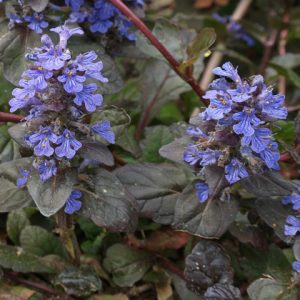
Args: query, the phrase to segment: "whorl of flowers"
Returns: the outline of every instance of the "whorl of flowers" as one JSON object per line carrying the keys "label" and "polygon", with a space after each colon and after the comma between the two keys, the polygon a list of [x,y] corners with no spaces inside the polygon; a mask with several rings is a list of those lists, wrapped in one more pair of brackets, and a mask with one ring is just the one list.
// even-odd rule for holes
{"label": "whorl of flowers", "polygon": [[[285,96],[273,94],[272,88],[266,86],[261,75],[257,75],[243,81],[236,70],[229,61],[221,67],[215,68],[213,73],[221,77],[213,81],[203,98],[210,101],[209,106],[198,116],[198,120],[194,121],[200,125],[187,128],[187,133],[194,141],[188,145],[183,155],[183,160],[192,166],[201,167],[216,165],[225,169],[225,177],[230,185],[252,174],[259,173],[267,169],[279,170],[278,162],[280,157],[277,144],[274,140],[271,129],[272,122],[287,118],[287,110],[283,105]],[[208,187],[206,183],[196,185],[199,200],[204,203],[208,198]]]}
{"label": "whorl of flowers", "polygon": [[[121,37],[126,39],[132,41],[136,40],[136,34],[131,30],[133,26],[132,22],[127,19],[122,13],[107,0],[95,0],[91,6],[87,1],[81,0],[65,0],[66,5],[70,6],[72,10],[69,20],[71,22],[81,23],[88,22],[90,31],[96,33],[104,34],[111,30],[115,29]],[[125,0],[124,3],[130,7],[134,9],[142,9],[144,5],[144,0]]]}
{"label": "whorl of flowers", "polygon": [[[97,54],[93,51],[85,52],[72,59],[71,53],[67,48],[68,39],[74,34],[84,34],[80,28],[69,29],[66,25],[50,29],[59,35],[60,41],[56,46],[48,35],[43,35],[41,39],[43,46],[35,49],[27,56],[32,62],[30,68],[24,72],[19,83],[20,87],[14,89],[12,93],[14,98],[9,101],[11,113],[21,109],[27,112],[26,120],[27,130],[25,141],[29,147],[33,150],[34,158],[32,170],[20,170],[21,177],[17,181],[18,187],[25,185],[31,172],[38,172],[41,181],[45,181],[71,165],[76,153],[82,146],[82,140],[88,139],[93,140],[97,134],[109,142],[114,143],[114,134],[110,129],[110,123],[106,120],[90,125],[84,123],[84,116],[95,111],[102,105],[103,99],[102,95],[97,92],[97,81],[105,83],[109,80],[103,76],[101,72],[103,65],[101,61],[97,61]],[[74,191],[67,203],[66,210],[70,213],[74,211],[71,204],[78,204],[79,191]]]}

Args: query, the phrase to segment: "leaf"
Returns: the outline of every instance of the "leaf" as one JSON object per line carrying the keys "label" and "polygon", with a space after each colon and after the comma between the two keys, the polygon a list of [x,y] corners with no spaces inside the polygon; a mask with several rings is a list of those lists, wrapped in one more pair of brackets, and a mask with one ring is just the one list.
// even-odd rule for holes
{"label": "leaf", "polygon": [[231,300],[242,300],[242,297],[239,289],[229,284],[226,284],[218,283],[213,286],[208,288],[204,295],[205,300],[224,300],[222,299]]}
{"label": "leaf", "polygon": [[185,168],[168,164],[154,164],[147,163],[143,164],[129,164],[116,170],[115,174],[128,190],[137,200],[140,210],[140,216],[151,218],[157,223],[164,224],[168,224],[172,223],[174,215],[174,206],[179,195],[184,188],[194,176],[192,172],[189,168]]}
{"label": "leaf", "polygon": [[295,132],[296,142],[297,144],[300,143],[300,112],[298,112],[297,117],[295,119]]}
{"label": "leaf", "polygon": [[28,144],[25,141],[24,137],[28,130],[26,122],[21,122],[19,123],[14,125],[9,128],[8,131],[9,135],[21,146],[26,148],[30,148]]}
{"label": "leaf", "polygon": [[193,249],[191,254],[188,255],[185,260],[185,266],[184,275],[187,283],[187,287],[192,291],[200,295],[208,288],[212,286],[217,283],[227,284],[231,284],[233,280],[233,273],[229,256],[225,253],[218,243],[210,241],[204,240],[200,240]]}
{"label": "leaf", "polygon": [[193,65],[199,58],[202,55],[215,43],[216,39],[216,33],[214,29],[215,28],[203,28],[197,35],[187,49],[188,58],[179,66],[180,70],[183,71],[188,67]]}
{"label": "leaf", "polygon": [[178,100],[180,94],[187,91],[191,90],[190,86],[184,81],[171,69],[169,65],[162,61],[153,59],[149,59],[143,72],[140,77],[139,87],[140,87],[142,95],[142,109],[143,111],[142,118],[147,120],[146,125],[150,122],[153,117],[157,114],[162,106],[171,101]]}
{"label": "leaf", "polygon": [[200,203],[197,197],[196,192],[193,186],[189,185],[178,198],[176,203],[174,220],[172,226],[176,229],[186,231],[194,235],[207,238],[219,238],[225,233],[234,220],[238,209],[237,202],[233,199],[229,201],[221,201],[218,199],[214,199],[205,203]]}
{"label": "leaf", "polygon": [[150,268],[152,266],[151,255],[145,252],[140,251],[133,249],[121,244],[115,244],[109,248],[106,253],[106,256],[103,262],[103,265],[108,272],[112,273],[114,283],[121,287],[125,287],[132,286],[144,276],[144,275]]}
{"label": "leaf", "polygon": [[54,214],[62,208],[70,195],[77,180],[77,175],[75,170],[67,170],[64,174],[60,174],[44,182],[42,182],[37,174],[32,175],[29,179],[27,184],[29,193],[34,201],[39,210],[44,216],[48,217]]}
{"label": "leaf", "polygon": [[[130,116],[128,115],[124,109],[112,106],[106,106],[104,109],[98,112],[94,113],[92,119],[92,123],[94,123],[98,121],[109,120],[110,122],[112,131],[115,133],[116,139],[122,134],[126,127],[130,124],[131,120]],[[103,140],[104,139],[98,138],[105,144],[107,144],[107,141]]]}
{"label": "leaf", "polygon": [[[191,40],[195,36],[195,32],[193,31],[182,28],[178,25],[166,19],[159,19],[155,24],[153,29],[153,33],[157,38],[170,52],[177,60],[183,60],[186,56],[186,50],[187,46]],[[159,59],[164,59],[158,50],[146,39],[144,35],[137,33],[138,38],[136,44],[137,48],[146,54],[154,58]]]}
{"label": "leaf", "polygon": [[21,232],[26,226],[30,225],[30,222],[24,210],[16,210],[18,211],[13,211],[8,214],[7,222],[6,227],[7,233],[10,239],[15,245],[19,245],[20,243],[20,236]]}
{"label": "leaf", "polygon": [[300,88],[300,77],[296,72],[291,69],[285,67],[277,64],[275,63],[271,63],[270,61],[269,66],[273,68],[281,75],[285,76],[295,87]]}
{"label": "leaf", "polygon": [[72,295],[79,297],[85,297],[91,295],[91,294],[102,290],[102,282],[91,268],[87,269],[81,269],[71,268],[66,270],[59,274],[57,281],[57,283],[63,287],[67,294]]}
{"label": "leaf", "polygon": [[171,142],[173,140],[173,136],[170,130],[167,126],[158,125],[158,126],[151,127],[147,127],[145,130],[145,139],[142,141],[141,145],[143,152],[143,158],[145,162],[156,162],[158,163],[163,161],[163,159],[159,154],[159,150],[162,146],[167,144]]}
{"label": "leaf", "polygon": [[38,256],[47,256],[45,255],[55,254],[60,256],[65,257],[64,249],[59,239],[42,227],[29,225],[24,228],[21,232],[20,238],[20,242],[22,247],[26,252],[31,253]]}
{"label": "leaf", "polygon": [[128,300],[130,299],[126,296],[128,295],[122,294],[117,294],[111,295],[104,294],[100,295],[94,295],[87,299],[90,300]]}
{"label": "leaf", "polygon": [[298,237],[300,236],[296,237],[293,247],[293,253],[295,257],[296,260],[300,260],[300,237]]}
{"label": "leaf", "polygon": [[98,226],[107,228],[112,231],[119,231],[130,232],[136,229],[138,218],[138,209],[136,201],[115,175],[103,169],[98,169],[96,175],[92,178],[95,186],[95,196],[89,194],[85,194],[82,207],[80,213],[85,216],[92,219],[93,222]]}
{"label": "leaf", "polygon": [[159,149],[159,153],[162,157],[175,162],[177,163],[186,164],[183,159],[183,153],[185,150],[189,141],[191,141],[189,137],[185,135],[185,137],[175,139],[173,142],[164,146]]}
{"label": "leaf", "polygon": [[47,7],[49,0],[29,0],[25,1],[28,2],[29,6],[35,11],[37,12],[41,12]]}
{"label": "leaf", "polygon": [[260,197],[283,196],[290,195],[293,190],[293,185],[282,177],[279,173],[273,171],[269,171],[262,174],[257,174],[249,177],[241,181],[242,186],[248,191],[253,194]]}
{"label": "leaf", "polygon": [[132,235],[133,236],[128,236],[128,243],[136,248],[146,249],[145,250],[153,252],[157,252],[168,249],[173,249],[177,250],[181,248],[186,245],[190,237],[190,235],[186,233],[182,232],[178,232],[167,228],[168,229],[159,230],[151,232],[151,233],[147,239],[140,240],[136,238]]}
{"label": "leaf", "polygon": [[4,74],[5,78],[14,85],[18,85],[21,75],[25,70],[27,66],[27,62],[25,58],[26,53],[28,48],[33,48],[40,45],[40,36],[36,33],[28,28],[14,29],[10,31],[7,26],[7,31],[2,37],[0,41],[0,60],[3,64]]}
{"label": "leaf", "polygon": [[278,297],[283,293],[285,286],[273,279],[266,278],[262,278],[255,281],[248,287],[247,291],[249,296],[251,300],[264,300],[275,299],[273,300],[279,299]]}
{"label": "leaf", "polygon": [[273,228],[276,235],[282,240],[286,242],[290,242],[290,237],[287,237],[284,233],[284,227],[287,215],[293,214],[292,209],[288,207],[283,205],[279,199],[275,200],[268,198],[260,198],[256,200],[255,205],[258,214],[263,221],[272,228]]}
{"label": "leaf", "polygon": [[14,272],[29,273],[33,272],[38,273],[54,273],[57,271],[46,263],[43,259],[31,254],[24,252],[21,248],[17,247],[0,244],[0,266],[4,268],[12,269]]}
{"label": "leaf", "polygon": [[78,152],[78,154],[82,157],[86,159],[94,160],[107,166],[113,166],[114,164],[114,159],[112,154],[106,145],[105,145],[99,141],[95,141],[86,140],[82,141],[81,140],[82,146]]}

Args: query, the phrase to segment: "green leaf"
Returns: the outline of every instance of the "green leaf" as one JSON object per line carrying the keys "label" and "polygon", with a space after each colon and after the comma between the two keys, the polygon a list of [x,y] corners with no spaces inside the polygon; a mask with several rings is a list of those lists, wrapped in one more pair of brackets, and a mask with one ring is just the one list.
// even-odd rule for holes
{"label": "green leaf", "polygon": [[142,164],[129,164],[116,170],[115,174],[129,191],[137,200],[140,210],[140,215],[144,217],[152,218],[155,222],[163,224],[171,224],[174,217],[174,208],[178,197],[187,184],[192,180],[194,175],[189,168],[181,167],[170,164],[156,164],[144,163]]}
{"label": "green leaf", "polygon": [[95,194],[85,193],[82,207],[79,213],[86,217],[90,218],[96,225],[107,228],[111,231],[118,231],[131,232],[136,229],[138,218],[138,209],[136,201],[134,198],[122,184],[116,176],[110,172],[99,168],[95,176],[93,176],[93,180],[95,188]]}
{"label": "green leaf", "polygon": [[34,255],[24,252],[22,248],[11,246],[0,244],[0,267],[11,269],[15,272],[30,273],[34,272],[37,273],[56,273],[56,270],[46,263],[46,261]]}
{"label": "green leaf", "polygon": [[105,268],[108,272],[112,273],[114,283],[121,287],[127,287],[132,286],[144,276],[144,275],[150,268],[152,266],[151,255],[145,252],[136,250],[124,245],[120,244],[116,244],[108,248],[103,264]]}
{"label": "green leaf", "polygon": [[7,162],[0,164],[0,212],[7,212],[31,205],[32,199],[26,189],[22,189],[16,186],[16,181],[19,176],[19,168],[30,168],[31,164],[31,158],[25,158]]}
{"label": "green leaf", "polygon": [[114,164],[114,159],[112,154],[106,145],[105,145],[99,141],[83,140],[82,142],[81,140],[82,146],[77,153],[82,157],[86,159],[95,160],[107,166],[113,166]]}
{"label": "green leaf", "polygon": [[37,226],[32,226],[28,225],[21,232],[20,238],[20,242],[22,247],[26,252],[31,253],[38,256],[44,256],[54,254],[58,255],[62,257],[65,257],[64,249],[59,239],[45,229],[41,227]]}
{"label": "green leaf", "polygon": [[273,199],[263,197],[265,198],[258,198],[255,203],[256,211],[257,209],[258,214],[263,221],[272,228],[273,228],[276,235],[283,241],[288,242],[292,239],[284,234],[284,227],[287,216],[293,214],[292,208],[285,206],[281,203],[281,199]]}
{"label": "green leaf", "polygon": [[279,74],[285,76],[295,87],[300,88],[300,77],[296,72],[291,69],[285,67],[274,63],[269,63],[269,66],[276,70]]}
{"label": "green leaf", "polygon": [[19,245],[20,243],[20,236],[21,232],[26,226],[30,225],[30,222],[24,210],[16,210],[18,211],[13,211],[8,214],[7,222],[6,227],[7,233],[10,239],[15,245]]}
{"label": "green leaf", "polygon": [[202,55],[215,43],[216,39],[216,33],[214,29],[215,28],[203,28],[197,35],[193,40],[191,44],[187,49],[188,58],[180,65],[180,69],[183,71],[188,67],[194,64],[200,57]]}
{"label": "green leaf", "polygon": [[8,127],[7,125],[4,125],[0,126],[0,162],[9,161],[13,159],[14,153],[13,148],[13,144],[10,137],[8,133]]}
{"label": "green leaf", "polygon": [[61,285],[63,287],[67,294],[72,295],[79,297],[85,297],[91,295],[91,294],[102,290],[102,283],[100,279],[96,274],[93,269],[81,269],[71,268],[60,273],[57,280],[57,284]]}
{"label": "green leaf", "polygon": [[187,231],[191,234],[206,238],[219,238],[225,233],[234,220],[237,212],[238,212],[238,207],[236,202],[233,198],[229,201],[221,201],[217,198],[207,202],[208,203],[200,203],[198,199],[193,185],[189,185],[178,198],[176,203],[174,220],[172,225],[175,229],[180,230]]}
{"label": "green leaf", "polygon": [[159,150],[162,146],[167,144],[171,142],[173,140],[173,136],[171,132],[170,131],[169,127],[161,125],[156,126],[152,127],[147,127],[145,130],[145,139],[141,142],[141,146],[143,151],[143,157],[144,161],[149,162],[163,162],[164,159],[159,155]]}
{"label": "green leaf", "polygon": [[77,180],[77,175],[75,170],[67,170],[64,174],[60,174],[44,182],[41,181],[38,174],[31,175],[29,179],[27,185],[29,193],[34,201],[39,210],[44,216],[48,217],[54,214],[63,207],[66,201],[70,195]]}
{"label": "green leaf", "polygon": [[204,292],[210,287],[217,283],[230,284],[233,282],[233,271],[229,257],[218,243],[212,241],[202,240],[196,244],[192,251],[192,253],[187,256],[185,260],[185,266],[184,275],[187,283],[187,287],[192,291],[200,295]]}
{"label": "green leaf", "polygon": [[[122,134],[126,127],[130,124],[131,120],[130,116],[126,113],[126,111],[121,108],[116,107],[112,106],[107,106],[102,110],[93,114],[92,119],[92,123],[95,123],[99,121],[108,120],[110,121],[112,131],[115,133],[116,139]],[[101,138],[98,138],[105,144],[109,143],[108,142]]]}

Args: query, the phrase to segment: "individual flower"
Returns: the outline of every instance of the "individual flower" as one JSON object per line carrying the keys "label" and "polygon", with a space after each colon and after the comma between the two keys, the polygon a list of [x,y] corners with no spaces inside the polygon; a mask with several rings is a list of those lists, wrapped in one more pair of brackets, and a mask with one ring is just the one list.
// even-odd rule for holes
{"label": "individual flower", "polygon": [[45,160],[41,161],[38,165],[38,170],[40,177],[40,178],[42,181],[46,181],[47,180],[53,176],[55,176],[57,172],[57,167],[55,162],[52,158],[51,160]]}
{"label": "individual flower", "polygon": [[71,159],[75,156],[76,152],[76,151],[80,149],[82,145],[75,137],[75,133],[67,129],[65,129],[62,135],[57,138],[57,145],[61,145],[55,148],[55,154],[59,157],[65,157],[69,159]]}
{"label": "individual flower", "polygon": [[260,155],[268,167],[268,168],[276,170],[279,170],[280,168],[278,162],[280,158],[280,154],[278,151],[278,144],[275,142],[271,142],[264,150],[260,152]]}
{"label": "individual flower", "polygon": [[298,273],[300,273],[300,261],[298,260],[297,260],[293,262],[292,265],[293,269]]}
{"label": "individual flower", "polygon": [[21,177],[18,178],[16,182],[16,184],[18,187],[22,187],[25,186],[28,180],[30,173],[31,172],[25,169],[21,168],[20,167],[19,172]]}
{"label": "individual flower", "polygon": [[75,212],[80,210],[82,204],[81,201],[77,200],[80,199],[82,197],[82,193],[78,190],[73,190],[75,191],[72,191],[69,197],[66,202],[65,209],[64,207],[64,212],[67,214],[72,214]]}
{"label": "individual flower", "polygon": [[115,135],[111,128],[110,122],[107,120],[104,121],[95,123],[95,124],[91,126],[91,128],[92,132],[103,138],[109,142],[110,143],[114,144],[115,142]]}
{"label": "individual flower", "polygon": [[97,89],[97,85],[94,83],[90,83],[92,84],[84,85],[82,91],[76,93],[76,96],[73,100],[76,105],[81,106],[84,102],[85,107],[88,112],[93,112],[97,109],[96,108],[102,105],[103,99],[102,95],[98,94],[94,94],[94,93]]}
{"label": "individual flower", "polygon": [[56,134],[55,135],[50,127],[43,127],[41,126],[38,132],[32,133],[29,137],[28,139],[30,143],[30,145],[33,145],[34,150],[34,154],[38,156],[45,156],[50,157],[54,153],[54,149],[52,144],[56,143],[58,138]]}
{"label": "individual flower", "polygon": [[79,11],[80,7],[84,4],[84,0],[65,0],[65,3],[66,5],[71,7],[73,11]]}
{"label": "individual flower", "polygon": [[64,83],[64,88],[66,92],[71,93],[77,93],[82,91],[83,89],[83,84],[82,84],[86,79],[86,77],[81,75],[78,75],[76,69],[70,69],[66,68],[63,75],[58,76],[58,80],[63,83]]}
{"label": "individual flower", "polygon": [[[294,210],[299,210],[300,208],[300,194],[295,192],[294,191],[291,195],[285,196],[282,198],[282,202],[284,205],[291,204]],[[299,187],[298,190],[299,192]]]}
{"label": "individual flower", "polygon": [[24,18],[27,23],[28,21],[28,27],[37,33],[40,34],[42,33],[44,28],[47,28],[49,24],[44,19],[44,15],[40,13],[36,13],[36,12],[31,16],[27,16]]}
{"label": "individual flower", "polygon": [[77,27],[78,28],[69,28],[66,26],[58,26],[60,27],[52,28],[51,31],[56,32],[59,36],[60,40],[59,42],[59,46],[63,49],[65,49],[67,47],[67,43],[70,38],[74,35],[83,35],[84,33],[82,29]]}
{"label": "individual flower", "polygon": [[240,180],[241,179],[248,177],[249,175],[243,163],[238,160],[239,159],[233,158],[229,164],[225,166],[225,176],[227,180],[230,184],[232,184]]}
{"label": "individual flower", "polygon": [[53,72],[48,70],[43,67],[39,65],[37,65],[33,68],[35,69],[29,69],[24,72],[23,76],[27,76],[31,78],[32,79],[28,82],[32,85],[33,88],[37,90],[41,90],[45,89],[48,85],[47,83],[47,79],[49,79],[53,76]]}
{"label": "individual flower", "polygon": [[202,203],[206,201],[208,199],[209,195],[209,188],[207,184],[203,182],[199,182],[195,184],[196,193],[200,203]]}
{"label": "individual flower", "polygon": [[291,215],[287,217],[285,226],[284,227],[284,232],[286,236],[295,236],[300,230],[300,218],[293,216],[291,216]]}
{"label": "individual flower", "polygon": [[259,153],[266,149],[269,144],[270,144],[271,138],[271,130],[267,128],[259,128],[255,129],[253,134],[249,136],[244,136],[241,140],[241,145],[244,146],[250,146],[253,151],[257,153]]}

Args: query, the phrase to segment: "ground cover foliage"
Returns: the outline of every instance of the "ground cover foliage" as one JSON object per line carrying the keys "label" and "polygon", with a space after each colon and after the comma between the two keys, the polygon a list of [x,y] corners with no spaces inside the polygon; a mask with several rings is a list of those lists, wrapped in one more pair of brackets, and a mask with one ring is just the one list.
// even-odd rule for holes
{"label": "ground cover foliage", "polygon": [[300,138],[299,95],[300,80],[299,23],[300,2],[295,0],[281,1],[241,0],[144,0],[0,0],[0,299],[77,299],[100,300],[235,300],[300,299],[300,223],[299,142]]}

